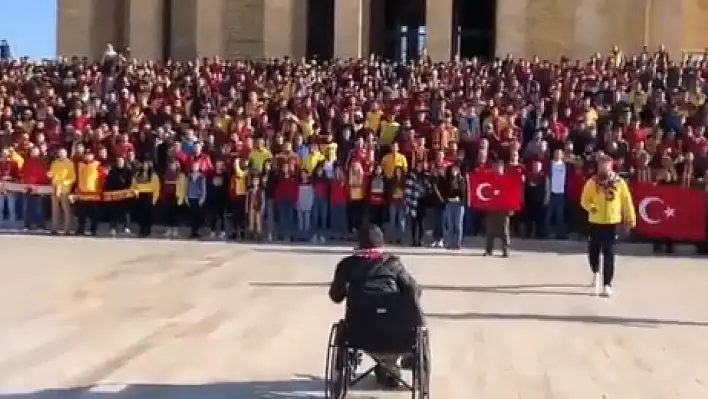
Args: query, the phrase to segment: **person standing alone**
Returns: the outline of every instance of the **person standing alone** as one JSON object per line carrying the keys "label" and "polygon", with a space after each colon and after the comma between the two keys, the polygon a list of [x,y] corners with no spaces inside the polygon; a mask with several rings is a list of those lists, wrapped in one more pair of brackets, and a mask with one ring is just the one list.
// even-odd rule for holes
{"label": "person standing alone", "polygon": [[[608,297],[612,295],[612,285],[615,269],[615,246],[619,227],[623,225],[628,228],[633,228],[636,224],[636,216],[630,191],[626,182],[617,175],[612,168],[613,162],[611,158],[604,156],[598,159],[597,174],[586,182],[583,188],[581,196],[581,206],[588,214],[589,233],[588,250],[588,259],[593,275],[593,284],[596,294]],[[602,255],[602,279],[600,279],[600,259]]]}

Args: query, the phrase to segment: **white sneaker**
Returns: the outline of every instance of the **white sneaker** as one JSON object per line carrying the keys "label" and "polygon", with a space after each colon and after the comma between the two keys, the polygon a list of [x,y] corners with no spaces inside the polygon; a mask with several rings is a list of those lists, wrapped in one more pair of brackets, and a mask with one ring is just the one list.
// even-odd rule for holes
{"label": "white sneaker", "polygon": [[128,236],[132,234],[131,229],[127,227],[125,229],[124,227],[123,233]]}
{"label": "white sneaker", "polygon": [[110,231],[110,235],[114,237],[117,236],[117,230],[115,229],[111,229]]}
{"label": "white sneaker", "polygon": [[226,239],[227,235],[225,231],[221,231],[219,234],[219,239]]}
{"label": "white sneaker", "polygon": [[602,290],[602,291],[601,295],[604,297],[611,297],[612,295],[612,290],[611,286],[607,285],[605,285]]}
{"label": "white sneaker", "polygon": [[172,228],[172,232],[171,237],[174,238],[179,238],[179,229],[177,228]]}
{"label": "white sneaker", "polygon": [[211,239],[215,239],[216,237],[216,233],[215,231],[211,231],[209,237]]}
{"label": "white sneaker", "polygon": [[322,235],[319,237],[320,243],[324,243],[323,244],[326,242],[326,238]]}
{"label": "white sneaker", "polygon": [[602,282],[600,278],[600,274],[598,273],[594,273],[593,276],[592,281],[590,286],[594,288],[594,292],[597,296],[601,294],[602,286]]}

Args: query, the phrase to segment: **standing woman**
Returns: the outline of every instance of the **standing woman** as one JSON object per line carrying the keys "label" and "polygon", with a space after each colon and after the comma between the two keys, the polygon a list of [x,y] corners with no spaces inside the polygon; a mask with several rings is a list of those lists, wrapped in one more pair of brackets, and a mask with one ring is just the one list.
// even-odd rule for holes
{"label": "standing woman", "polygon": [[314,202],[314,198],[315,194],[313,185],[310,179],[309,173],[304,168],[301,172],[300,179],[298,187],[296,207],[297,219],[297,238],[302,241],[310,240],[311,230],[312,210]]}
{"label": "standing woman", "polygon": [[197,163],[192,163],[191,170],[187,178],[185,188],[185,202],[188,208],[190,231],[190,238],[200,238],[199,231],[203,225],[204,221],[204,206],[206,201],[207,189],[207,178],[201,171],[201,166]]}
{"label": "standing woman", "polygon": [[431,184],[425,172],[425,166],[423,162],[418,162],[412,170],[408,174],[406,178],[404,198],[405,207],[405,211],[410,221],[413,246],[417,247],[422,246],[425,228],[424,223],[426,215],[427,205],[425,200]]}
{"label": "standing woman", "polygon": [[181,169],[180,161],[174,160],[169,165],[162,181],[162,187],[160,193],[160,201],[164,222],[167,228],[165,233],[165,237],[177,238],[179,235],[179,229],[181,210],[185,200],[184,196],[186,184],[186,178]]}
{"label": "standing woman", "polygon": [[[109,170],[104,183],[103,189],[105,197],[107,192],[120,192],[130,189],[133,181],[133,173],[131,169],[127,167],[124,157],[117,157],[114,165]],[[122,226],[125,234],[130,234],[129,223],[128,217],[133,198],[123,197],[106,203],[109,219],[110,231],[113,236],[117,235],[117,227]]]}
{"label": "standing woman", "polygon": [[229,178],[226,166],[223,160],[218,160],[213,171],[209,177],[207,183],[206,205],[207,215],[210,231],[210,237],[214,238],[218,236],[222,239],[226,237],[226,224],[225,220],[229,194]]}
{"label": "standing woman", "polygon": [[406,176],[403,167],[396,167],[393,172],[393,176],[387,181],[387,197],[389,205],[388,208],[388,234],[394,243],[398,244],[402,244],[406,229],[405,196]]}
{"label": "standing woman", "polygon": [[445,205],[444,214],[444,223],[446,228],[445,235],[445,242],[448,249],[460,249],[462,245],[465,207],[467,202],[467,185],[465,176],[461,172],[460,165],[452,165],[448,171],[448,175],[446,180],[444,196]]}
{"label": "standing woman", "polygon": [[356,233],[362,224],[365,213],[365,200],[366,196],[365,177],[365,173],[364,168],[360,162],[353,162],[350,166],[347,178],[348,196],[348,212],[347,210],[349,231],[351,233]]}
{"label": "standing woman", "polygon": [[139,227],[138,233],[139,237],[147,237],[151,234],[153,223],[153,217],[154,207],[159,198],[160,190],[160,181],[150,161],[145,161],[140,164],[138,169],[133,178],[133,189],[136,193],[135,208],[136,221]]}
{"label": "standing woman", "polygon": [[377,225],[383,232],[386,219],[386,183],[382,166],[378,164],[373,167],[373,172],[368,181],[368,201],[367,208],[368,222]]}
{"label": "standing woman", "polygon": [[233,162],[233,168],[229,183],[229,187],[231,202],[231,206],[233,230],[232,239],[244,239],[246,223],[246,206],[247,184],[247,174],[244,168],[244,160],[240,158],[236,158]]}
{"label": "standing woman", "polygon": [[312,209],[312,220],[311,227],[313,231],[313,241],[325,242],[325,233],[327,229],[327,225],[329,202],[329,180],[325,174],[324,163],[320,163],[315,168],[313,172],[312,181],[314,192],[314,201]]}
{"label": "standing woman", "polygon": [[277,177],[273,169],[271,160],[266,160],[263,165],[263,172],[260,178],[260,187],[264,194],[264,204],[263,227],[265,236],[268,241],[272,242],[276,227],[276,223],[275,190],[277,182]]}
{"label": "standing woman", "polygon": [[[597,174],[586,182],[583,188],[581,196],[581,205],[588,213],[589,232],[588,253],[588,259],[593,275],[593,284],[596,294],[608,297],[612,295],[612,285],[615,268],[615,247],[618,230],[623,224],[627,227],[632,228],[636,225],[636,216],[631,195],[627,183],[614,172],[612,159],[603,155],[597,161]],[[600,278],[600,260],[602,254],[602,282]]]}

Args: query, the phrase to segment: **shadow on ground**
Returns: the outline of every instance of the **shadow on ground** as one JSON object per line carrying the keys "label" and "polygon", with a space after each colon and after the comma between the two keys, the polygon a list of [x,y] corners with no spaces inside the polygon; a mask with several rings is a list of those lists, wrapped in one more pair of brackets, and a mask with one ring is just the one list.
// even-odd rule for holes
{"label": "shadow on ground", "polygon": [[[130,384],[126,386],[119,384],[109,384],[98,387],[82,387],[62,389],[49,389],[28,393],[14,393],[0,394],[0,398],[7,399],[105,399],[120,398],[143,399],[163,398],[176,399],[227,399],[242,398],[246,399],[293,398],[322,398],[324,383],[320,377],[299,375],[290,380],[272,381],[225,382],[192,385],[170,384]],[[372,395],[365,395],[352,392],[351,398],[370,398]]]}
{"label": "shadow on ground", "polygon": [[[461,312],[463,313],[425,313],[429,319],[458,320],[522,320],[548,322],[563,322],[608,325],[615,325],[627,327],[656,328],[662,326],[695,327],[708,327],[708,321],[688,321],[669,319],[591,315],[554,315],[544,314],[510,313]],[[520,284],[518,285],[479,286],[461,286],[421,285],[424,295],[426,290],[437,291],[444,291],[522,295],[595,296],[590,293],[588,286],[576,284]],[[323,289],[330,285],[325,282],[253,282],[249,284],[254,287],[306,289],[311,288]]]}
{"label": "shadow on ground", "polygon": [[[425,291],[440,291],[459,292],[522,295],[563,296],[592,296],[587,286],[578,284],[528,284],[479,286],[443,285],[428,285],[424,284],[419,286]],[[249,284],[254,287],[275,288],[325,288],[329,287],[329,282],[253,282]]]}
{"label": "shadow on ground", "polygon": [[427,317],[433,319],[462,320],[522,320],[548,322],[562,322],[592,324],[609,325],[616,325],[628,327],[632,327],[655,328],[663,326],[694,327],[708,327],[708,321],[688,321],[672,319],[665,319],[634,317],[604,316],[600,315],[560,315],[538,314],[512,313],[460,312],[462,313],[426,313]]}
{"label": "shadow on ground", "polygon": [[[554,255],[587,255],[587,245],[585,241],[559,240],[512,239],[511,254],[513,259],[515,251],[538,253]],[[301,243],[260,243],[249,248],[256,252],[271,253],[275,252],[311,255],[350,255],[353,250],[340,246],[354,246],[354,243],[334,242],[330,244],[335,247],[329,247],[319,244]],[[454,251],[432,248],[416,248],[405,246],[390,246],[386,248],[397,255],[410,256],[461,257],[482,256],[484,241],[479,237],[466,238],[462,251]],[[616,250],[617,254],[625,256],[659,257],[671,259],[676,258],[697,258],[702,256],[696,254],[693,245],[675,245],[676,253],[672,254],[657,254],[653,252],[651,244],[635,242],[624,242],[617,245]]]}

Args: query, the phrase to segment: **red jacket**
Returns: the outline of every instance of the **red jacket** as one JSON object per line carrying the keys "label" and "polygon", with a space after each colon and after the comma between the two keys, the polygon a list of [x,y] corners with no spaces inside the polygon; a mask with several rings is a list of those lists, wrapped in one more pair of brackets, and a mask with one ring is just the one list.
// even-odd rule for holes
{"label": "red jacket", "polygon": [[331,204],[339,205],[346,204],[348,197],[348,192],[346,182],[335,179],[331,181],[330,188],[330,200]]}
{"label": "red jacket", "polygon": [[322,198],[327,198],[328,194],[329,184],[326,178],[316,178],[313,183],[315,196]]}
{"label": "red jacket", "polygon": [[211,158],[208,154],[202,152],[201,154],[194,156],[191,161],[191,165],[197,164],[199,165],[199,169],[202,173],[207,174],[212,172],[214,168]]}
{"label": "red jacket", "polygon": [[16,180],[19,176],[19,170],[17,164],[14,160],[10,159],[0,159],[0,180]]}
{"label": "red jacket", "polygon": [[279,204],[284,202],[288,198],[293,204],[297,201],[298,191],[298,180],[294,177],[289,177],[287,178],[281,178],[279,179],[275,188],[274,198],[275,202]]}
{"label": "red jacket", "polygon": [[24,163],[21,173],[21,183],[33,185],[41,185],[49,183],[48,172],[48,167],[44,159],[37,157],[28,157]]}

